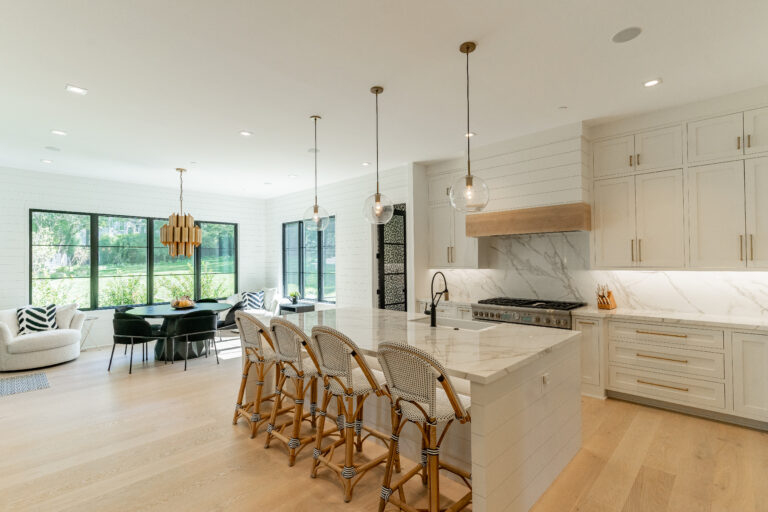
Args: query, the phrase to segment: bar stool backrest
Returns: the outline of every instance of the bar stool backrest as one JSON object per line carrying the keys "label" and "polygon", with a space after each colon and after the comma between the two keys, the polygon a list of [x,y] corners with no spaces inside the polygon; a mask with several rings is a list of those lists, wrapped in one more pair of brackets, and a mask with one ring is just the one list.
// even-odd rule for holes
{"label": "bar stool backrest", "polygon": [[270,322],[270,331],[272,334],[272,339],[278,359],[284,362],[289,362],[293,364],[297,370],[303,371],[303,364],[304,354],[302,348],[310,356],[314,364],[319,372],[319,368],[316,357],[311,345],[311,340],[306,336],[302,330],[290,322],[281,318],[273,317]]}
{"label": "bar stool backrest", "polygon": [[262,357],[264,354],[262,338],[267,342],[270,349],[274,350],[274,346],[270,334],[270,328],[254,315],[240,310],[235,313],[235,320],[240,334],[241,342],[245,348],[254,348]]}
{"label": "bar stool backrest", "polygon": [[352,371],[355,365],[362,370],[370,385],[376,394],[381,394],[380,386],[374,377],[358,346],[349,338],[341,332],[326,326],[315,326],[312,330],[312,339],[320,370],[322,375],[339,378],[346,389],[353,389],[353,380]]}
{"label": "bar stool backrest", "polygon": [[421,349],[405,344],[388,342],[379,344],[377,357],[382,368],[393,402],[401,400],[424,403],[428,404],[428,413],[431,418],[436,416],[436,404],[437,384],[441,385],[453,407],[457,419],[464,422],[469,416],[457,395],[444,366],[432,356]]}

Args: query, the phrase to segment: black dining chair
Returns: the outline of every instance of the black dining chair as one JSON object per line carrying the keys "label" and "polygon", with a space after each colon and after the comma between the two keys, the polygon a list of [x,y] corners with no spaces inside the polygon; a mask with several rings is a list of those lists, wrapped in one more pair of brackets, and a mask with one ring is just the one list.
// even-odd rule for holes
{"label": "black dining chair", "polygon": [[116,345],[121,344],[131,346],[129,369],[129,374],[132,374],[132,368],[133,348],[136,343],[142,345],[142,362],[149,359],[147,343],[165,338],[165,333],[159,331],[153,330],[152,326],[146,320],[124,313],[116,312],[113,321],[113,344],[108,367],[108,371],[110,371]]}
{"label": "black dining chair", "polygon": [[186,344],[185,349],[185,362],[184,369],[186,372],[189,348],[189,344],[195,342],[205,342],[206,350],[206,358],[209,352],[210,341],[213,341],[217,363],[219,365],[218,352],[216,344],[217,320],[218,316],[214,311],[196,311],[185,315],[176,321],[174,332],[168,334],[172,344],[172,353],[175,357],[175,345],[177,341]]}
{"label": "black dining chair", "polygon": [[228,310],[224,320],[219,320],[217,324],[217,329],[219,337],[219,342],[223,342],[222,341],[221,331],[229,331],[237,329],[237,324],[235,319],[235,315],[237,311],[244,310],[244,301],[239,301]]}

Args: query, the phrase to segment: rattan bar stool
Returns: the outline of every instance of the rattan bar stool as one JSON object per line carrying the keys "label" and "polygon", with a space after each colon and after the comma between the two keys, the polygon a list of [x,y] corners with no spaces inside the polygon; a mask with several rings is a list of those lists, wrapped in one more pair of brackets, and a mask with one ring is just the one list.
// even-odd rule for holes
{"label": "rattan bar stool", "polygon": [[[345,503],[350,501],[354,487],[369,470],[387,460],[387,453],[361,464],[354,465],[354,451],[362,452],[364,441],[370,437],[379,438],[388,449],[390,442],[390,436],[363,425],[363,407],[368,395],[385,396],[374,373],[369,367],[356,344],[341,332],[325,326],[317,326],[312,329],[312,341],[324,384],[324,392],[319,411],[318,433],[313,454],[314,461],[311,476],[315,478],[322,464],[335,472],[343,487]],[[337,405],[337,426],[343,436],[326,447],[322,446],[324,437],[323,432],[327,410],[330,403],[335,397]],[[344,446],[344,463],[340,464],[333,461],[335,449]],[[399,472],[399,456],[395,461]]]}
{"label": "rattan bar stool", "polygon": [[[414,347],[397,343],[381,343],[378,348],[378,358],[385,377],[387,390],[392,398],[395,415],[388,460],[381,492],[379,511],[383,511],[388,501],[405,511],[414,512],[421,510],[436,512],[443,510],[454,512],[461,510],[472,502],[471,474],[449,464],[440,462],[439,451],[444,438],[454,420],[465,423],[470,421],[470,416],[455,390],[443,365],[427,353]],[[421,462],[405,473],[397,483],[391,484],[392,474],[399,437],[405,425],[409,422],[415,424],[420,431],[422,439]],[[462,479],[470,490],[463,497],[446,508],[440,508],[439,473],[441,469],[454,473]],[[417,509],[407,504],[402,486],[417,474],[421,474],[422,480],[428,487],[428,509]],[[438,438],[438,425],[442,425],[442,432]],[[396,490],[399,496],[392,496]]]}
{"label": "rattan bar stool", "polygon": [[[306,446],[315,440],[316,434],[301,436],[301,425],[308,420],[314,430],[316,423],[317,380],[320,375],[318,363],[310,341],[300,328],[283,319],[275,317],[270,320],[270,331],[277,358],[281,365],[281,370],[276,391],[277,396],[267,428],[265,448],[269,448],[272,439],[276,438],[287,446],[289,453],[289,465],[293,467],[297,455]],[[285,398],[291,399],[294,404],[291,408],[293,412],[293,420],[277,426],[278,411],[282,410],[282,402]],[[304,413],[304,401],[308,390],[311,394],[310,412]],[[285,390],[285,384],[289,379],[293,383],[294,393]],[[290,432],[285,432],[290,428]]]}
{"label": "rattan bar stool", "polygon": [[[269,327],[253,315],[244,311],[236,311],[235,316],[235,322],[239,331],[242,345],[246,356],[233,419],[233,425],[242,417],[247,421],[251,429],[251,438],[255,437],[260,426],[268,421],[270,415],[261,416],[261,406],[264,402],[275,401],[276,394],[263,395],[265,376],[275,366],[275,390],[279,380],[279,365],[272,340],[269,334]],[[243,400],[248,377],[252,368],[256,370],[256,395],[253,401],[243,404]]]}

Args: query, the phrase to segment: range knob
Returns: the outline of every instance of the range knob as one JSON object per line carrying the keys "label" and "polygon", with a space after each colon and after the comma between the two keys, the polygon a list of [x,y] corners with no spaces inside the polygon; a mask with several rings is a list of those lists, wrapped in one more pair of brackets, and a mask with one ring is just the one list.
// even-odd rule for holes
{"label": "range knob", "polygon": [[541,318],[539,317],[535,317],[534,320],[535,323],[539,323],[541,320]]}
{"label": "range knob", "polygon": [[551,322],[551,318],[546,318],[545,322],[546,324],[550,324]]}

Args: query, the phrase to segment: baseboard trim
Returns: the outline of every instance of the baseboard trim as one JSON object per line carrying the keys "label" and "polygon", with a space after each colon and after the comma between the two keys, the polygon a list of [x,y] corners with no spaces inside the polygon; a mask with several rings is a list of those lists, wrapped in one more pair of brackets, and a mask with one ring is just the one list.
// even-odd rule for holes
{"label": "baseboard trim", "polygon": [[672,411],[722,422],[734,424],[762,431],[768,431],[768,422],[761,421],[692,407],[676,404],[654,399],[632,395],[616,391],[606,390],[607,397]]}

